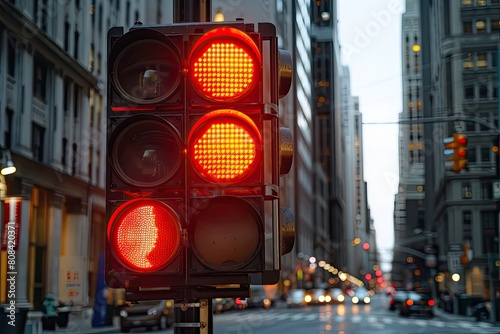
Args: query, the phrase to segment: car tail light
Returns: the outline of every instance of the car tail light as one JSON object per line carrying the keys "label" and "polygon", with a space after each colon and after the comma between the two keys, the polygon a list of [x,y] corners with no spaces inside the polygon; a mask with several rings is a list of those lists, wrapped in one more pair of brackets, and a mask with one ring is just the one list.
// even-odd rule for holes
{"label": "car tail light", "polygon": [[430,299],[432,300],[428,300],[428,305],[430,306],[434,306],[435,304],[434,300]]}
{"label": "car tail light", "polygon": [[406,305],[408,306],[412,306],[414,303],[414,301],[410,299],[406,301]]}
{"label": "car tail light", "polygon": [[108,235],[109,241],[112,245],[116,256],[123,264],[132,269],[138,271],[154,271],[166,265],[172,260],[179,250],[181,238],[181,231],[179,219],[170,207],[156,200],[146,199],[136,199],[125,203],[116,210],[111,217],[108,227]]}

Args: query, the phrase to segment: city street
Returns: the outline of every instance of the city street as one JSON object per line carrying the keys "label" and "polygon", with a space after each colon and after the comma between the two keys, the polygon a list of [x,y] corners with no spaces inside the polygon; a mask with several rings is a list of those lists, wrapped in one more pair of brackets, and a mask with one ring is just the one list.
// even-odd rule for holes
{"label": "city street", "polygon": [[[388,334],[393,333],[429,333],[442,334],[500,333],[500,327],[496,327],[486,322],[476,322],[470,317],[463,317],[445,314],[439,311],[433,319],[418,316],[402,317],[396,312],[388,311],[386,296],[376,294],[371,305],[354,305],[348,302],[344,305],[323,305],[289,309],[283,304],[274,309],[267,310],[259,309],[254,309],[239,311],[232,311],[221,314],[214,315],[214,334],[241,334],[245,333],[268,334],[286,333],[291,334],[316,333],[351,333],[355,334],[374,333]],[[174,333],[172,328],[162,331],[168,333]],[[143,329],[137,329],[133,332],[143,332]]]}

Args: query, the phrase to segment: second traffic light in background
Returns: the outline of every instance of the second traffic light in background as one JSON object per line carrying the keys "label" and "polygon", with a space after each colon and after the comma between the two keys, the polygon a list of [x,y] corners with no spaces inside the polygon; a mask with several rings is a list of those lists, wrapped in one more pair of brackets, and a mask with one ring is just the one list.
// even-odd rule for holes
{"label": "second traffic light in background", "polygon": [[467,167],[467,136],[460,134],[456,133],[451,137],[445,138],[443,141],[445,145],[444,155],[446,160],[445,163],[446,170],[458,173],[463,170]]}

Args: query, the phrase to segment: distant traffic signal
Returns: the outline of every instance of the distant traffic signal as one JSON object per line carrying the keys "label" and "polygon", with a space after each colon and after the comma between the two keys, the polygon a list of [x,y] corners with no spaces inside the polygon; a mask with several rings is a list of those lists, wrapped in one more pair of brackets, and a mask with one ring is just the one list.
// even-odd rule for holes
{"label": "distant traffic signal", "polygon": [[122,27],[112,28],[108,33],[108,132],[106,193],[107,201],[106,282],[110,287],[132,289],[179,286],[192,286],[226,284],[271,284],[279,279],[280,255],[289,252],[294,243],[293,216],[289,209],[280,208],[279,178],[290,170],[293,153],[291,131],[279,128],[278,111],[279,99],[288,92],[291,82],[291,59],[288,52],[278,49],[275,27],[269,23],[260,23],[256,32],[253,24],[233,23],[198,23],[163,25],[136,25],[125,34]]}
{"label": "distant traffic signal", "polygon": [[452,137],[446,138],[443,140],[445,147],[444,154],[446,159],[445,164],[446,170],[451,171],[458,173],[467,167],[467,136],[461,134],[455,133]]}

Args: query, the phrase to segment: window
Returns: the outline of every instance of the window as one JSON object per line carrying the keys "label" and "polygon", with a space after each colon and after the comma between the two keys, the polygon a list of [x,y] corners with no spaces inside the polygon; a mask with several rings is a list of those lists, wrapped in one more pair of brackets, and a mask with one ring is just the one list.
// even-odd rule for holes
{"label": "window", "polygon": [[477,61],[476,63],[478,68],[485,68],[488,66],[487,57],[487,53],[485,52],[481,52],[477,53]]}
{"label": "window", "polygon": [[33,158],[39,162],[43,162],[44,144],[44,136],[45,128],[44,128],[39,125],[35,123],[32,123],[32,142],[31,146]]}
{"label": "window", "polygon": [[[467,241],[472,242],[472,215],[471,211],[465,211],[461,214],[463,215],[462,221],[463,227],[463,236],[464,242]],[[471,243],[471,247],[472,249],[472,245]]]}
{"label": "window", "polygon": [[79,36],[80,36],[78,31],[75,31],[74,36],[74,58],[77,59],[78,59],[79,49]]}
{"label": "window", "polygon": [[472,190],[470,182],[463,182],[462,185],[462,199],[471,199],[472,197]]}
{"label": "window", "polygon": [[467,21],[463,22],[463,34],[472,34],[472,22],[470,21]]}
{"label": "window", "polygon": [[34,70],[33,91],[33,95],[44,101],[45,101],[46,95],[46,86],[47,72],[46,63],[41,59],[35,56],[34,65]]}
{"label": "window", "polygon": [[7,72],[9,76],[14,77],[15,77],[16,60],[15,59],[16,54],[15,45],[15,41],[9,38],[8,47],[7,53],[8,51],[7,58],[8,68]]}
{"label": "window", "polygon": [[70,110],[69,106],[70,96],[70,92],[71,82],[69,78],[65,76],[64,83],[63,102],[63,107],[64,115],[67,116],[69,110]]}
{"label": "window", "polygon": [[94,68],[94,45],[92,42],[90,47],[89,62],[89,68],[90,72],[93,72]]}
{"label": "window", "polygon": [[485,199],[492,199],[492,184],[489,182],[483,182],[482,185],[482,198]]}
{"label": "window", "polygon": [[483,99],[488,98],[488,86],[485,84],[480,84],[479,87],[479,98]]}
{"label": "window", "polygon": [[498,19],[491,19],[491,32],[499,32],[500,30],[500,20]]}
{"label": "window", "polygon": [[497,233],[497,211],[482,211],[481,214],[482,236],[483,254],[492,253],[498,253],[498,244],[495,240]]}
{"label": "window", "polygon": [[75,142],[72,146],[72,175],[75,176],[77,171],[77,150],[78,148],[76,143]]}
{"label": "window", "polygon": [[63,138],[62,141],[62,160],[61,162],[64,168],[67,166],[67,147],[68,142],[67,138]]}
{"label": "window", "polygon": [[467,159],[469,163],[473,162],[477,162],[476,155],[476,149],[471,147],[467,149]]}
{"label": "window", "polygon": [[67,53],[69,49],[69,38],[70,26],[69,22],[66,21],[64,24],[65,28],[64,29],[64,49]]}
{"label": "window", "polygon": [[475,22],[476,32],[479,33],[485,33],[487,32],[486,25],[486,21],[484,20],[478,20]]}
{"label": "window", "polygon": [[79,114],[79,109],[80,87],[76,84],[74,84],[73,87],[73,111],[74,121],[76,122],[78,118]]}
{"label": "window", "polygon": [[487,1],[485,0],[477,0],[477,5],[480,6],[485,6],[487,5]]}
{"label": "window", "polygon": [[473,0],[462,0],[462,6],[466,7],[468,6],[472,6],[473,4],[473,2],[472,4]]}
{"label": "window", "polygon": [[480,151],[481,153],[481,162],[490,162],[490,155],[491,149],[488,147],[481,147]]}
{"label": "window", "polygon": [[474,99],[474,85],[470,84],[465,86],[465,99]]}
{"label": "window", "polygon": [[474,64],[473,60],[474,54],[471,52],[465,54],[463,64],[464,69],[471,70],[475,69],[474,68]]}

